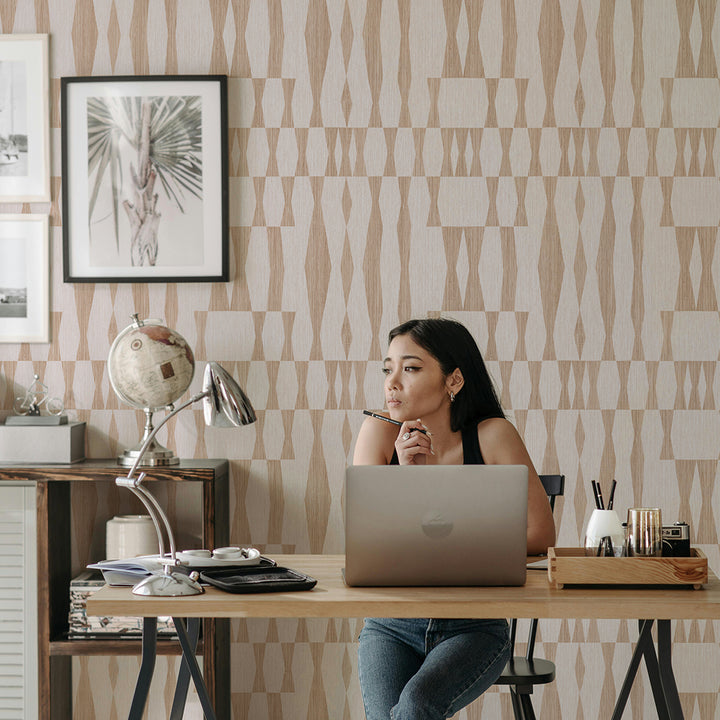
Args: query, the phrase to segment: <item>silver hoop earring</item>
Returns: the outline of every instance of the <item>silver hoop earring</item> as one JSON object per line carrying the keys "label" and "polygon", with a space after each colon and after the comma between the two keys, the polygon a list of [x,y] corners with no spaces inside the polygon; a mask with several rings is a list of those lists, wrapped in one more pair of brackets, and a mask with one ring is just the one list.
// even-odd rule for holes
{"label": "silver hoop earring", "polygon": [[454,392],[451,391],[449,395],[450,399],[450,402],[453,403],[455,399],[455,395]]}

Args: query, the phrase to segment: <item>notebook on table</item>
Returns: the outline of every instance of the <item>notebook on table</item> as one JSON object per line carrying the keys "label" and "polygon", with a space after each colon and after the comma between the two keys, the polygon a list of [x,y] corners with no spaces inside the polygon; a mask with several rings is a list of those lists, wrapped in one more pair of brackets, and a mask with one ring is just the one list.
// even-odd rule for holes
{"label": "notebook on table", "polygon": [[467,586],[522,585],[526,579],[528,468],[521,465],[454,465],[450,466],[349,466],[346,471],[345,518],[345,582],[351,586]]}

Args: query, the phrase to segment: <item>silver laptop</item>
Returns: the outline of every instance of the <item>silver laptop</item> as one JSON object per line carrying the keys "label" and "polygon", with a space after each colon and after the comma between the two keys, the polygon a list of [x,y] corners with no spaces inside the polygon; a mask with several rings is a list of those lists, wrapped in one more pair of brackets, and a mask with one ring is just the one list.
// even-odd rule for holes
{"label": "silver laptop", "polygon": [[349,466],[346,471],[345,522],[345,582],[351,586],[460,586],[523,585],[526,578],[528,468],[521,465],[453,465],[449,466]]}

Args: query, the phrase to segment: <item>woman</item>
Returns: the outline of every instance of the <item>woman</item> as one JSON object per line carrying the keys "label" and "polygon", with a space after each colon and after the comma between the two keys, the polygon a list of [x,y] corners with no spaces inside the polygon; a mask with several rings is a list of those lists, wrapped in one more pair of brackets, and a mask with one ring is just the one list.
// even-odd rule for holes
{"label": "woman", "polygon": [[[461,323],[447,319],[410,320],[390,331],[388,354],[384,361],[386,404],[391,418],[403,422],[400,427],[368,417],[359,431],[353,461],[355,465],[486,464],[525,464],[529,469],[527,554],[540,554],[554,543],[555,531],[548,499],[520,436],[510,422],[506,420],[481,355],[473,337]],[[449,718],[479,696],[497,680],[511,654],[506,620],[367,619],[359,638],[359,676],[367,720],[431,720]]]}

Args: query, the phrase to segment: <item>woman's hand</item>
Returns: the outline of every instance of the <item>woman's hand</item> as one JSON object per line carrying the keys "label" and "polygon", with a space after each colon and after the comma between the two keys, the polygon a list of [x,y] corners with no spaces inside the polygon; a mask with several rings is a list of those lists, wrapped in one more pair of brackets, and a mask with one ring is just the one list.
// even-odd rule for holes
{"label": "woman's hand", "polygon": [[426,465],[428,456],[434,454],[431,437],[425,426],[420,419],[414,421],[405,421],[402,425],[395,442],[395,447],[397,454],[399,465]]}

